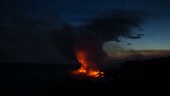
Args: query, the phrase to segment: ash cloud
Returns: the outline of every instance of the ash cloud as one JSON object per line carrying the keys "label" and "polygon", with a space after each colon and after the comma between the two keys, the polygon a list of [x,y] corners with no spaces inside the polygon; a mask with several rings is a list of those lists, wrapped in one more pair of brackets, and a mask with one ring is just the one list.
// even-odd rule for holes
{"label": "ash cloud", "polygon": [[[141,33],[137,33],[133,32],[134,27],[135,28],[140,28],[138,29],[142,30],[141,25],[148,14],[144,12],[140,11],[128,10],[114,10],[110,12],[106,14],[104,14],[94,17],[91,19],[87,19],[86,23],[85,25],[73,27],[72,25],[65,24],[65,25],[61,31],[57,33],[57,36],[59,36],[57,41],[64,42],[59,44],[63,45],[61,46],[68,48],[74,44],[72,43],[80,40],[81,42],[81,38],[87,38],[86,40],[90,39],[88,37],[88,36],[86,37],[87,34],[90,34],[94,36],[95,37],[99,37],[101,42],[116,41],[120,41],[120,37],[128,38],[133,39],[140,39],[140,38],[145,35]],[[78,37],[79,39],[77,40],[74,38]],[[81,29],[81,31],[77,31],[80,29]],[[88,20],[89,23],[87,23]],[[66,42],[68,43],[63,43]],[[61,39],[62,38],[64,39]]]}
{"label": "ash cloud", "polygon": [[[102,47],[104,42],[111,41],[120,41],[119,37],[123,37],[127,38],[136,39],[141,38],[144,34],[132,33],[132,29],[136,27],[140,29],[140,25],[145,17],[145,12],[138,11],[118,10],[113,10],[108,12],[104,12],[104,14],[94,15],[97,16],[90,19],[84,19],[85,23],[80,26],[74,26],[68,23],[69,22],[64,22],[63,18],[58,15],[60,14],[51,13],[47,10],[46,10],[48,14],[42,14],[43,12],[37,11],[41,8],[36,7],[36,4],[29,0],[23,2],[22,0],[15,1],[7,0],[6,1],[2,0],[1,3],[0,13],[1,11],[0,20],[0,27],[1,61],[12,61],[19,62],[17,61],[30,62],[40,62],[53,61],[63,59],[60,61],[68,61],[67,57],[72,60],[76,60],[75,55],[75,50],[83,50],[87,52],[89,56],[89,61],[94,63],[95,62],[100,64],[98,65],[103,65],[104,59],[106,55]],[[36,16],[32,16],[32,13],[36,14]]]}
{"label": "ash cloud", "polygon": [[104,14],[100,15],[97,17],[91,20],[91,22],[86,25],[87,29],[91,30],[96,34],[97,34],[102,37],[104,41],[109,41],[114,40],[112,41],[117,41],[121,40],[118,38],[121,37],[133,39],[138,39],[142,37],[144,35],[140,33],[134,33],[133,30],[135,28],[139,28],[137,29],[142,30],[141,25],[143,22],[144,18],[145,18],[150,15],[146,12],[139,11],[133,10],[113,10],[109,12]]}
{"label": "ash cloud", "polygon": [[103,49],[103,45],[105,42],[112,41],[120,41],[120,37],[128,38],[133,39],[138,39],[142,37],[144,35],[140,33],[135,33],[131,30],[135,29],[133,28],[137,28],[141,29],[141,25],[146,14],[145,12],[136,11],[130,10],[115,10],[113,11],[112,11],[108,14],[100,15],[95,18],[91,19],[90,20],[88,24],[86,21],[86,24],[79,26],[74,26],[66,24],[65,25],[61,30],[62,31],[58,32],[56,36],[58,36],[56,42],[57,40],[56,45],[64,52],[65,52],[73,57],[75,57],[75,53],[79,51],[82,51],[86,53],[87,55],[87,61],[90,62],[91,65],[87,65],[90,67],[96,66],[100,69],[102,69],[104,65],[107,54],[106,53]]}

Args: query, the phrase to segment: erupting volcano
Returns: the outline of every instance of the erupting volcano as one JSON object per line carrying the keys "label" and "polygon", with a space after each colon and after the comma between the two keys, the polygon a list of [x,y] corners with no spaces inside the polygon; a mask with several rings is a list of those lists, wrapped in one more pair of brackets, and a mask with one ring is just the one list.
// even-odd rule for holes
{"label": "erupting volcano", "polygon": [[[74,48],[73,49],[78,62],[81,64],[80,68],[78,70],[74,71],[74,74],[84,76],[95,78],[105,77],[104,76],[104,71],[103,73],[104,65],[105,57],[106,55],[104,51],[103,50],[103,44],[99,37],[90,33],[86,30],[86,32],[81,33],[81,36],[76,37],[77,39],[74,45]],[[83,31],[82,29],[81,31]]]}
{"label": "erupting volcano", "polygon": [[104,76],[104,72],[101,71],[98,66],[97,67],[95,63],[94,65],[94,63],[89,61],[88,58],[88,54],[87,53],[82,51],[78,51],[76,54],[78,61],[81,65],[81,66],[77,71],[77,73],[83,74],[87,76],[93,77],[97,77],[95,78],[99,77],[103,77]]}
{"label": "erupting volcano", "polygon": [[77,26],[73,26],[70,24],[66,22],[57,33],[57,46],[62,52],[66,54],[70,57],[74,59],[76,58],[79,64],[81,64],[80,68],[72,73],[74,74],[72,75],[87,77],[93,77],[95,78],[104,77],[105,61],[107,55],[103,48],[103,44],[106,42],[110,41],[114,41],[119,42],[121,37],[133,39],[139,39],[144,35],[140,33],[135,33],[131,32],[133,31],[132,29],[137,27],[137,28],[141,29],[140,23],[141,24],[143,20],[143,19],[147,14],[144,12],[132,10],[114,10],[107,14],[102,14],[93,18],[89,19],[87,19],[87,22],[81,25]]}

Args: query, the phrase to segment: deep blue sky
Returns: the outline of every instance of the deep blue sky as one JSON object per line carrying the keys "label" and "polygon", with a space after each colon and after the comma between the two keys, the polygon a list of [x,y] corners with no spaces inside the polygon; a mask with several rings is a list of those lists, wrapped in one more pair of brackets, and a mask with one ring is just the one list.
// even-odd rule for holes
{"label": "deep blue sky", "polygon": [[[118,0],[42,0],[40,1],[36,0],[32,0],[35,8],[33,10],[37,9],[38,15],[35,11],[33,14],[31,10],[31,14],[44,16],[51,12],[57,13],[67,22],[74,25],[78,25],[82,24],[82,19],[91,17],[109,10],[115,9],[138,10],[149,12],[152,16],[147,19],[142,26],[143,30],[143,32],[145,35],[142,39],[134,40],[123,40],[122,45],[126,45],[127,41],[128,42],[132,43],[131,48],[136,49],[170,49],[170,44],[168,44],[170,40],[169,35],[170,37],[170,26],[169,28],[170,22],[170,14],[169,10],[170,10],[169,4],[170,6],[170,1],[168,0]],[[137,31],[141,31],[139,30],[134,30]],[[27,6],[30,7],[30,5]]]}

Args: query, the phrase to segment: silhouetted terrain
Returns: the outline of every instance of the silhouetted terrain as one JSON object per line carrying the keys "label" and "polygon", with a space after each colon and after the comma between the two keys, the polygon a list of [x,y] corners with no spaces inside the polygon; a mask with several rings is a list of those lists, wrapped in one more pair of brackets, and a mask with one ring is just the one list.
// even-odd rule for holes
{"label": "silhouetted terrain", "polygon": [[[168,65],[170,64],[170,57],[165,57],[163,58],[159,58],[144,60],[140,60],[128,61],[124,63],[125,64],[118,69],[116,68],[107,68],[105,71],[105,77],[103,78],[99,78],[98,80],[90,79],[79,79],[69,74],[70,71],[78,68],[79,66],[76,64],[33,64],[11,63],[1,63],[1,91],[7,95],[13,96],[17,94],[18,95],[19,94],[25,96],[25,95],[32,96],[39,96],[43,95],[48,96],[54,95],[52,96],[62,96],[66,94],[82,95],[89,94],[103,94],[101,93],[113,95],[118,90],[124,92],[123,90],[129,90],[132,92],[136,91],[145,92],[144,90],[148,89],[148,91],[152,91],[150,89],[158,90],[161,89],[168,89],[165,87],[168,87],[169,69]],[[5,95],[0,95],[3,96]]]}

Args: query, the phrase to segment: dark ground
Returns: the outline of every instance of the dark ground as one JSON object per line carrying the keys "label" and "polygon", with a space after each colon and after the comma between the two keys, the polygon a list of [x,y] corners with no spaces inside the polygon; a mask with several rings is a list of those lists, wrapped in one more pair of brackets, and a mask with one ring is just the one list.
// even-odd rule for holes
{"label": "dark ground", "polygon": [[[135,95],[138,95],[144,93],[144,94],[148,92],[152,94],[155,93],[160,92],[164,93],[167,89],[167,93],[170,86],[168,85],[169,83],[169,71],[170,57],[166,57],[162,58],[158,58],[145,60],[140,60],[128,61],[123,64],[119,69],[111,68],[107,68],[105,71],[105,78],[101,78],[97,80],[91,79],[79,79],[69,74],[69,71],[72,70],[76,69],[80,67],[75,64],[34,64],[12,63],[2,63],[0,64],[1,76],[1,82],[0,84],[1,92],[0,96],[14,96],[18,95],[27,96],[62,96],[66,94],[73,95],[86,95],[84,94],[90,95],[92,94],[99,95],[103,94],[108,95],[113,95],[117,93],[120,94],[128,94],[125,92],[132,93],[138,93]],[[164,92],[161,91],[163,90]]]}

